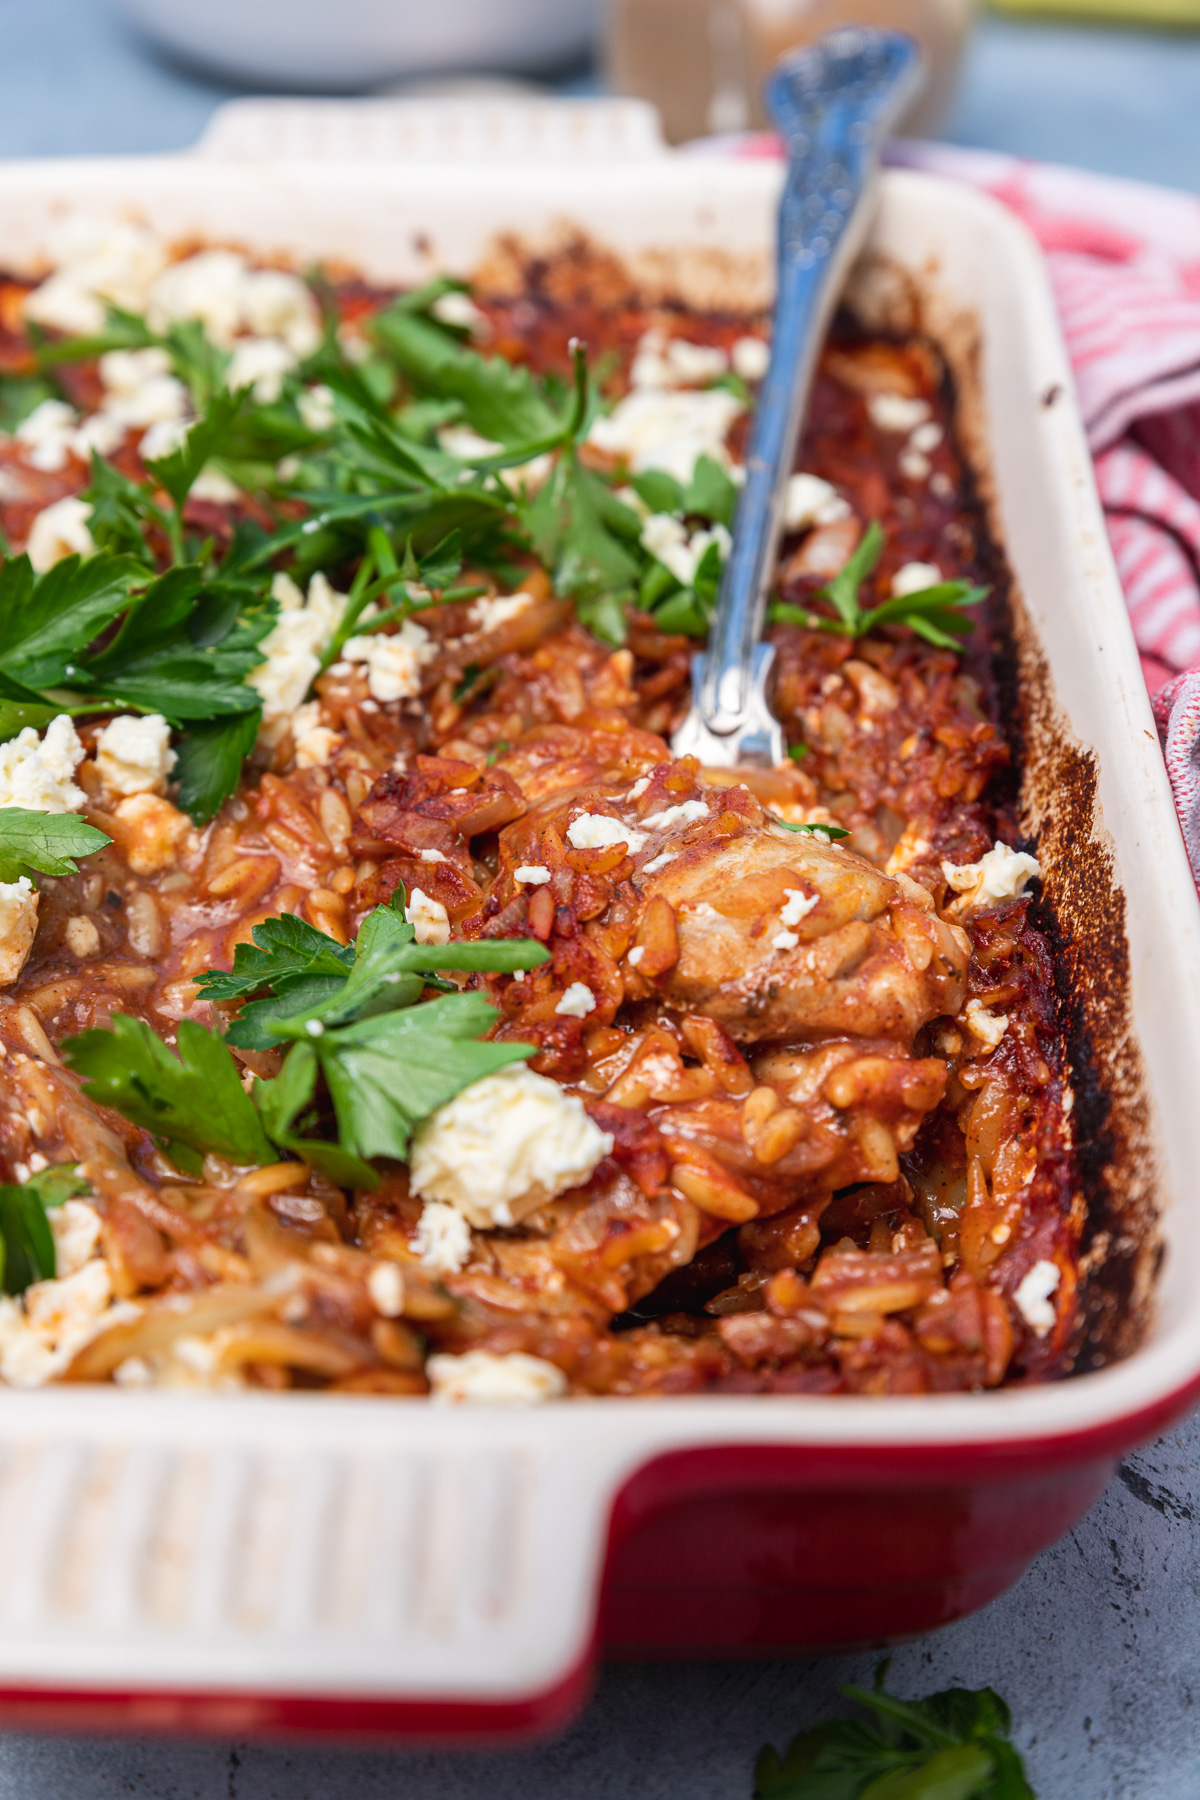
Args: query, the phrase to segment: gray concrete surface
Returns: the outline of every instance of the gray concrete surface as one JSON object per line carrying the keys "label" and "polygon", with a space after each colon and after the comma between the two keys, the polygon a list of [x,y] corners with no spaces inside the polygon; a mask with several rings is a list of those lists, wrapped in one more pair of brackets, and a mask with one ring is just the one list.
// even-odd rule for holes
{"label": "gray concrete surface", "polygon": [[[1080,1526],[1036,1563],[1018,1586],[977,1616],[895,1652],[891,1676],[893,1691],[914,1696],[951,1683],[995,1686],[1009,1700],[1038,1800],[1193,1800],[1200,1795],[1200,1530],[1200,1418],[1128,1460],[1106,1494]],[[837,1688],[847,1680],[869,1683],[875,1657],[846,1656],[815,1661],[693,1665],[620,1665],[604,1671],[592,1704],[570,1732],[539,1747],[505,1753],[369,1754],[141,1740],[80,1741],[14,1736],[0,1739],[0,1800],[365,1800],[664,1800],[749,1800],[754,1756],[764,1740],[781,1745],[795,1730],[838,1707]]]}

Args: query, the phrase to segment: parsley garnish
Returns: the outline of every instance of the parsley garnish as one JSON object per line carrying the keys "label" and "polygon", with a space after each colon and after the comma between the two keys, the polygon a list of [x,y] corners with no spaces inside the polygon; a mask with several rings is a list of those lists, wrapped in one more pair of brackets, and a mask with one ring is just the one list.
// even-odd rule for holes
{"label": "parsley garnish", "polygon": [[768,1745],[756,1764],[754,1800],[1036,1800],[1019,1755],[1010,1742],[1011,1716],[1003,1699],[991,1689],[951,1688],[914,1702],[900,1702],[883,1689],[887,1663],[880,1664],[873,1693],[848,1685],[840,1692],[874,1715],[870,1723],[854,1717],[829,1720],[797,1736],[783,1757]]}
{"label": "parsley garnish", "polygon": [[794,823],[771,814],[770,822],[794,833],[813,835],[831,841],[847,838],[850,834],[846,828],[830,823]]}
{"label": "parsley garnish", "polygon": [[[90,1030],[63,1043],[63,1058],[86,1079],[87,1094],[152,1132],[181,1170],[198,1174],[205,1154],[214,1153],[238,1164],[269,1162],[288,1150],[346,1186],[374,1187],[379,1180],[366,1158],[405,1158],[412,1131],[421,1120],[484,1075],[537,1053],[531,1044],[478,1042],[499,1014],[480,994],[451,992],[418,1005],[427,986],[445,986],[436,971],[507,972],[539,966],[549,955],[535,940],[484,940],[421,946],[405,919],[402,886],[391,905],[373,909],[352,946],[345,946],[292,915],[256,926],[253,945],[237,945],[232,972],[208,972],[196,984],[212,1003],[243,1003],[226,1042],[254,1050],[290,1045],[279,1076],[256,1081],[248,1096],[227,1043],[193,1020],[180,1023],[176,1057],[143,1022],[116,1013],[110,1030]],[[322,1077],[336,1116],[339,1143],[319,1139],[318,1077]]]}
{"label": "parsley garnish", "polygon": [[30,1284],[55,1277],[57,1266],[54,1239],[47,1218],[47,1210],[61,1206],[69,1198],[89,1191],[89,1184],[78,1176],[76,1164],[50,1167],[34,1175],[23,1185],[0,1185],[0,1281],[5,1292],[15,1295],[23,1293]]}
{"label": "parsley garnish", "polygon": [[845,566],[828,584],[816,590],[816,598],[827,601],[835,611],[834,619],[786,602],[776,602],[769,612],[772,623],[790,623],[858,638],[884,625],[904,625],[936,647],[958,650],[972,623],[961,609],[978,605],[990,590],[961,581],[947,581],[907,595],[896,596],[872,608],[863,609],[858,598],[863,583],[874,570],[887,540],[877,521],[872,521]]}
{"label": "parsley garnish", "polygon": [[76,857],[93,854],[112,842],[109,837],[74,814],[54,814],[14,807],[0,807],[0,881],[11,884],[23,876],[31,877],[39,873],[52,876],[63,876],[77,872]]}

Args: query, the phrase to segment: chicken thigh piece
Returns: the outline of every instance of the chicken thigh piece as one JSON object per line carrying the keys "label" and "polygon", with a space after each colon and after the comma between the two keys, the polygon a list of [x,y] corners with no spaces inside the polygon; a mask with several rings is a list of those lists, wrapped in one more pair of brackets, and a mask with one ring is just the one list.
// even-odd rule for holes
{"label": "chicken thigh piece", "polygon": [[676,915],[679,960],[658,987],[668,1004],[715,1018],[739,1043],[846,1035],[888,1039],[909,1047],[918,1028],[935,1017],[957,1014],[963,1003],[970,943],[965,931],[938,918],[927,893],[906,878],[892,879],[853,852],[809,835],[767,824],[724,843],[701,842],[685,850],[644,884],[643,896],[666,899]]}

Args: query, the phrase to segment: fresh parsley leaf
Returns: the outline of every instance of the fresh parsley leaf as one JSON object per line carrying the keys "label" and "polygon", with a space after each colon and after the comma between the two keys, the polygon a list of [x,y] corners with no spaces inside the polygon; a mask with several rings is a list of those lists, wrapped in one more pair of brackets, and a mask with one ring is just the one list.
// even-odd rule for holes
{"label": "fresh parsley leaf", "polygon": [[6,741],[28,726],[40,729],[65,709],[61,705],[47,701],[35,690],[26,687],[0,671],[0,742]]}
{"label": "fresh parsley leaf", "polygon": [[178,742],[174,778],[178,783],[177,805],[199,826],[205,825],[236,790],[244,760],[254,749],[262,711],[256,710],[191,722]]}
{"label": "fresh parsley leaf", "polygon": [[334,1104],[342,1147],[357,1156],[405,1159],[414,1127],[458,1093],[491,1072],[536,1055],[536,1046],[511,1043],[482,1043],[475,1040],[498,1019],[497,1011],[475,992],[445,996],[401,1011],[366,1018],[312,1040]]}
{"label": "fresh parsley leaf", "polygon": [[12,883],[22,876],[41,874],[62,876],[78,871],[75,858],[92,854],[109,844],[112,839],[74,814],[54,814],[14,807],[1,807],[0,812],[0,881]]}
{"label": "fresh parsley leaf", "polygon": [[453,332],[402,303],[378,314],[372,322],[372,333],[421,396],[459,401],[468,424],[484,438],[508,447],[558,439],[569,421],[551,404],[530,369],[498,357],[486,358],[465,347]]}
{"label": "fresh parsley leaf", "polygon": [[310,1045],[298,1042],[288,1053],[279,1075],[272,1081],[255,1080],[254,1099],[265,1129],[274,1143],[293,1152],[340,1186],[371,1189],[379,1186],[379,1177],[369,1164],[335,1144],[305,1136],[294,1129],[298,1116],[309,1113],[315,1093],[318,1071],[316,1055]]}
{"label": "fresh parsley leaf", "polygon": [[640,528],[636,514],[617,499],[604,480],[581,464],[572,449],[562,452],[553,471],[535,498],[524,507],[524,523],[536,554],[551,572],[556,592],[575,599],[582,620],[608,642],[622,643],[625,635],[624,609],[640,576],[640,564],[625,540],[637,540]]}
{"label": "fresh parsley leaf", "polygon": [[832,841],[843,839],[850,835],[847,829],[831,823],[807,823],[799,824],[771,815],[770,822],[794,833],[806,834]]}
{"label": "fresh parsley leaf", "polygon": [[631,475],[630,484],[652,514],[681,514],[685,511],[684,488],[678,480],[667,472],[653,469]]}
{"label": "fresh parsley leaf", "polygon": [[235,947],[233,970],[228,972],[211,971],[196,978],[196,984],[206,999],[218,1003],[246,999],[269,988],[278,993],[288,981],[315,976],[331,976],[344,981],[353,965],[355,952],[293,914],[266,920],[253,928],[253,944],[240,943]]}
{"label": "fresh parsley leaf", "polygon": [[61,1206],[69,1199],[91,1192],[91,1184],[78,1173],[78,1164],[57,1164],[33,1174],[24,1185],[27,1190],[34,1193],[47,1211]]}
{"label": "fresh parsley leaf", "polygon": [[662,631],[696,637],[705,637],[709,630],[716,605],[724,563],[719,547],[713,542],[706,549],[698,565],[690,587],[679,589],[653,608],[656,623]]}
{"label": "fresh parsley leaf", "polygon": [[972,628],[962,609],[978,605],[990,590],[961,581],[944,582],[906,595],[897,595],[875,607],[864,610],[859,599],[861,586],[877,565],[886,540],[878,521],[871,522],[845,566],[828,584],[816,590],[816,598],[825,600],[834,608],[835,620],[787,602],[774,604],[770,612],[771,622],[798,624],[807,628],[859,637],[888,624],[902,624],[933,645],[958,651],[962,647],[960,641]]}
{"label": "fresh parsley leaf", "polygon": [[23,420],[46,400],[60,397],[56,386],[42,375],[0,374],[0,431],[11,434]]}
{"label": "fresh parsley leaf", "polygon": [[147,470],[172,498],[177,508],[182,508],[192,487],[210,458],[223,449],[229,440],[232,426],[247,399],[248,390],[240,389],[233,393],[222,390],[213,394],[206,411],[189,427],[181,445],[169,455],[146,463]]}
{"label": "fresh parsley leaf", "polygon": [[212,1152],[236,1164],[264,1164],[276,1160],[254,1104],[243,1088],[236,1063],[223,1042],[193,1020],[179,1022],[176,1056],[144,1022],[115,1012],[110,1029],[92,1029],[65,1040],[61,1046],[64,1061],[85,1078],[84,1092],[98,1104],[107,1105],[154,1135],[170,1158],[186,1173],[199,1173],[204,1155]]}
{"label": "fresh parsley leaf", "polygon": [[31,689],[59,685],[89,644],[128,604],[131,583],[145,572],[131,557],[102,553],[82,560],[77,554],[65,558],[36,578],[27,555],[7,559],[0,568],[0,663],[7,674]]}
{"label": "fresh parsley leaf", "polygon": [[56,1251],[44,1204],[39,1192],[31,1183],[23,1186],[0,1185],[0,1275],[5,1293],[17,1295],[37,1281],[53,1278],[56,1272]]}
{"label": "fresh parsley leaf", "polygon": [[738,489],[725,468],[713,458],[703,454],[696,461],[691,482],[683,496],[682,509],[685,513],[699,515],[728,527],[732,526],[738,500]]}
{"label": "fresh parsley leaf", "polygon": [[152,570],[155,565],[155,557],[147,539],[147,533],[155,529],[170,537],[167,514],[154,501],[148,488],[131,480],[93,451],[91,466],[91,481],[83,496],[92,508],[88,524],[94,542],[99,550],[132,555]]}
{"label": "fresh parsley leaf", "polygon": [[993,1690],[950,1689],[913,1703],[901,1702],[886,1692],[882,1684],[886,1663],[879,1668],[873,1693],[848,1685],[841,1692],[875,1715],[871,1724],[852,1717],[829,1720],[798,1736],[782,1757],[768,1745],[759,1756],[755,1773],[755,1800],[1036,1800],[1017,1752],[1008,1740],[1011,1724],[1007,1707]]}
{"label": "fresh parsley leaf", "polygon": [[798,763],[804,760],[810,753],[808,745],[800,743],[789,747],[788,751],[788,755],[790,759]]}

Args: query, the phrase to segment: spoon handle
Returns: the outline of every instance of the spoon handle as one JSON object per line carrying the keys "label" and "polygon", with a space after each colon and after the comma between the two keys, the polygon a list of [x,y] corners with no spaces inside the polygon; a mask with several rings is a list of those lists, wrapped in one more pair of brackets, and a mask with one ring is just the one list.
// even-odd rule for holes
{"label": "spoon handle", "polygon": [[853,27],[834,32],[776,65],[765,88],[768,110],[787,143],[788,163],[778,222],[777,298],[769,367],[758,394],[743,486],[707,652],[693,660],[693,708],[675,736],[674,750],[722,767],[753,759],[777,763],[785,754],[782,730],[765,697],[773,650],[760,642],[781,528],[783,493],[793,466],[817,357],[845,276],[866,232],[868,192],[882,143],[920,78],[920,50],[901,33]]}

